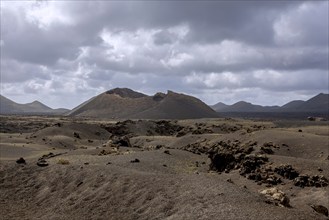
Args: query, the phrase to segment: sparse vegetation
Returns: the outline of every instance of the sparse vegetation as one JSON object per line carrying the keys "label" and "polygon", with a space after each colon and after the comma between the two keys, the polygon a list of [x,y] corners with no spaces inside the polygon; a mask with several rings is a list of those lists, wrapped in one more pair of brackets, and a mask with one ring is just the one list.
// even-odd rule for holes
{"label": "sparse vegetation", "polygon": [[66,165],[70,164],[69,160],[60,158],[59,160],[58,158],[57,164]]}

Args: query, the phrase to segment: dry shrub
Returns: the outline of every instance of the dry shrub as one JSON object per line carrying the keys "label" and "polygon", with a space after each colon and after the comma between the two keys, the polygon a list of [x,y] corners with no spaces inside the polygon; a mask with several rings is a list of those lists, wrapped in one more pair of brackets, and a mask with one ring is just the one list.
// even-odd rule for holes
{"label": "dry shrub", "polygon": [[59,164],[66,165],[70,164],[69,160],[63,159],[59,159],[57,163]]}

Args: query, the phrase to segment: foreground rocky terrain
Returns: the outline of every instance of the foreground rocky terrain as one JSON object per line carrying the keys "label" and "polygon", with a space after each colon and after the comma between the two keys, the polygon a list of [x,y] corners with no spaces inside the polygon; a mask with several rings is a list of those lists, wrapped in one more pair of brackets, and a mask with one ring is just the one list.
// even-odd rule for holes
{"label": "foreground rocky terrain", "polygon": [[328,137],[329,139],[328,122],[298,121],[255,121],[227,118],[184,120],[143,120],[109,121],[84,118],[54,117],[34,117],[0,116],[0,207],[1,219],[328,219],[329,197],[328,187],[329,171]]}

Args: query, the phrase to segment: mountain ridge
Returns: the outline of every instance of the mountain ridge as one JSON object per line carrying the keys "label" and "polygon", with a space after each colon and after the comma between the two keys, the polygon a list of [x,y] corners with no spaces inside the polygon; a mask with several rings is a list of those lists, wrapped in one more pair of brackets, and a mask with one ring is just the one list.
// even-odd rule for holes
{"label": "mountain ridge", "polygon": [[44,104],[39,101],[36,100],[30,103],[23,104],[17,103],[4,96],[0,94],[0,114],[28,114],[37,114],[35,115],[45,114],[56,115],[61,114],[67,111],[69,110],[67,109],[62,108],[54,109],[53,109]]}
{"label": "mountain ridge", "polygon": [[329,94],[321,93],[305,101],[301,100],[293,100],[281,106],[265,106],[257,105],[244,101],[240,101],[231,105],[220,102],[210,107],[200,100],[192,96],[178,93],[168,90],[167,94],[160,92],[156,93],[152,96],[147,95],[127,88],[114,88],[91,98],[82,103],[71,110],[61,108],[57,109],[53,109],[36,100],[30,103],[22,104],[17,103],[1,95],[0,104],[0,114],[48,114],[50,115],[55,114],[59,115],[63,114],[67,116],[86,116],[106,118],[146,118],[177,119],[211,117],[218,117],[218,113],[225,112],[288,112],[316,112],[329,113]]}
{"label": "mountain ridge", "polygon": [[[281,106],[266,106],[256,105],[248,102],[242,101],[237,102],[231,105],[227,105],[224,103],[220,102],[216,104],[211,106],[215,111],[220,112],[329,112],[329,94],[319,93],[319,94],[305,101],[301,100],[294,100],[287,103]],[[225,106],[219,109],[218,106]]]}

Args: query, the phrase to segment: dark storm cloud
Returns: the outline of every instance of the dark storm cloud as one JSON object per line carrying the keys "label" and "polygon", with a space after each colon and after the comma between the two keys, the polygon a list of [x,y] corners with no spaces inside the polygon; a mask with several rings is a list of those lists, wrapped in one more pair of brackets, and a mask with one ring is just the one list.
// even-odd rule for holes
{"label": "dark storm cloud", "polygon": [[173,43],[174,39],[173,41],[173,36],[167,31],[163,31],[159,32],[153,35],[154,42],[156,45],[160,45],[169,44]]}
{"label": "dark storm cloud", "polygon": [[122,2],[71,2],[70,5],[71,12],[78,22],[77,27],[83,34],[94,33],[105,27],[112,29],[134,31],[141,27],[146,29],[153,28],[166,28],[183,23],[187,23],[191,26],[190,41],[211,42],[219,42],[224,39],[232,39],[257,43],[271,41],[273,37],[272,23],[277,16],[282,10],[286,10],[301,3],[300,2],[290,1],[269,1],[265,2],[261,1],[241,1],[237,2],[221,1],[148,1],[143,2],[137,1],[126,1]]}
{"label": "dark storm cloud", "polygon": [[57,96],[54,100],[60,100],[60,96],[67,94],[74,99],[83,94],[89,97],[112,87],[128,87],[149,93],[169,89],[185,92],[190,92],[206,101],[214,101],[215,93],[228,95],[235,92],[237,97],[243,98],[241,90],[246,89],[252,97],[256,95],[251,89],[271,92],[265,97],[257,96],[260,103],[271,94],[280,90],[289,92],[306,90],[310,92],[324,91],[328,85],[328,1],[171,1],[71,1],[53,2],[43,1],[35,3],[31,2],[1,3],[1,91],[5,94],[12,94],[17,83],[21,83],[22,92]]}

